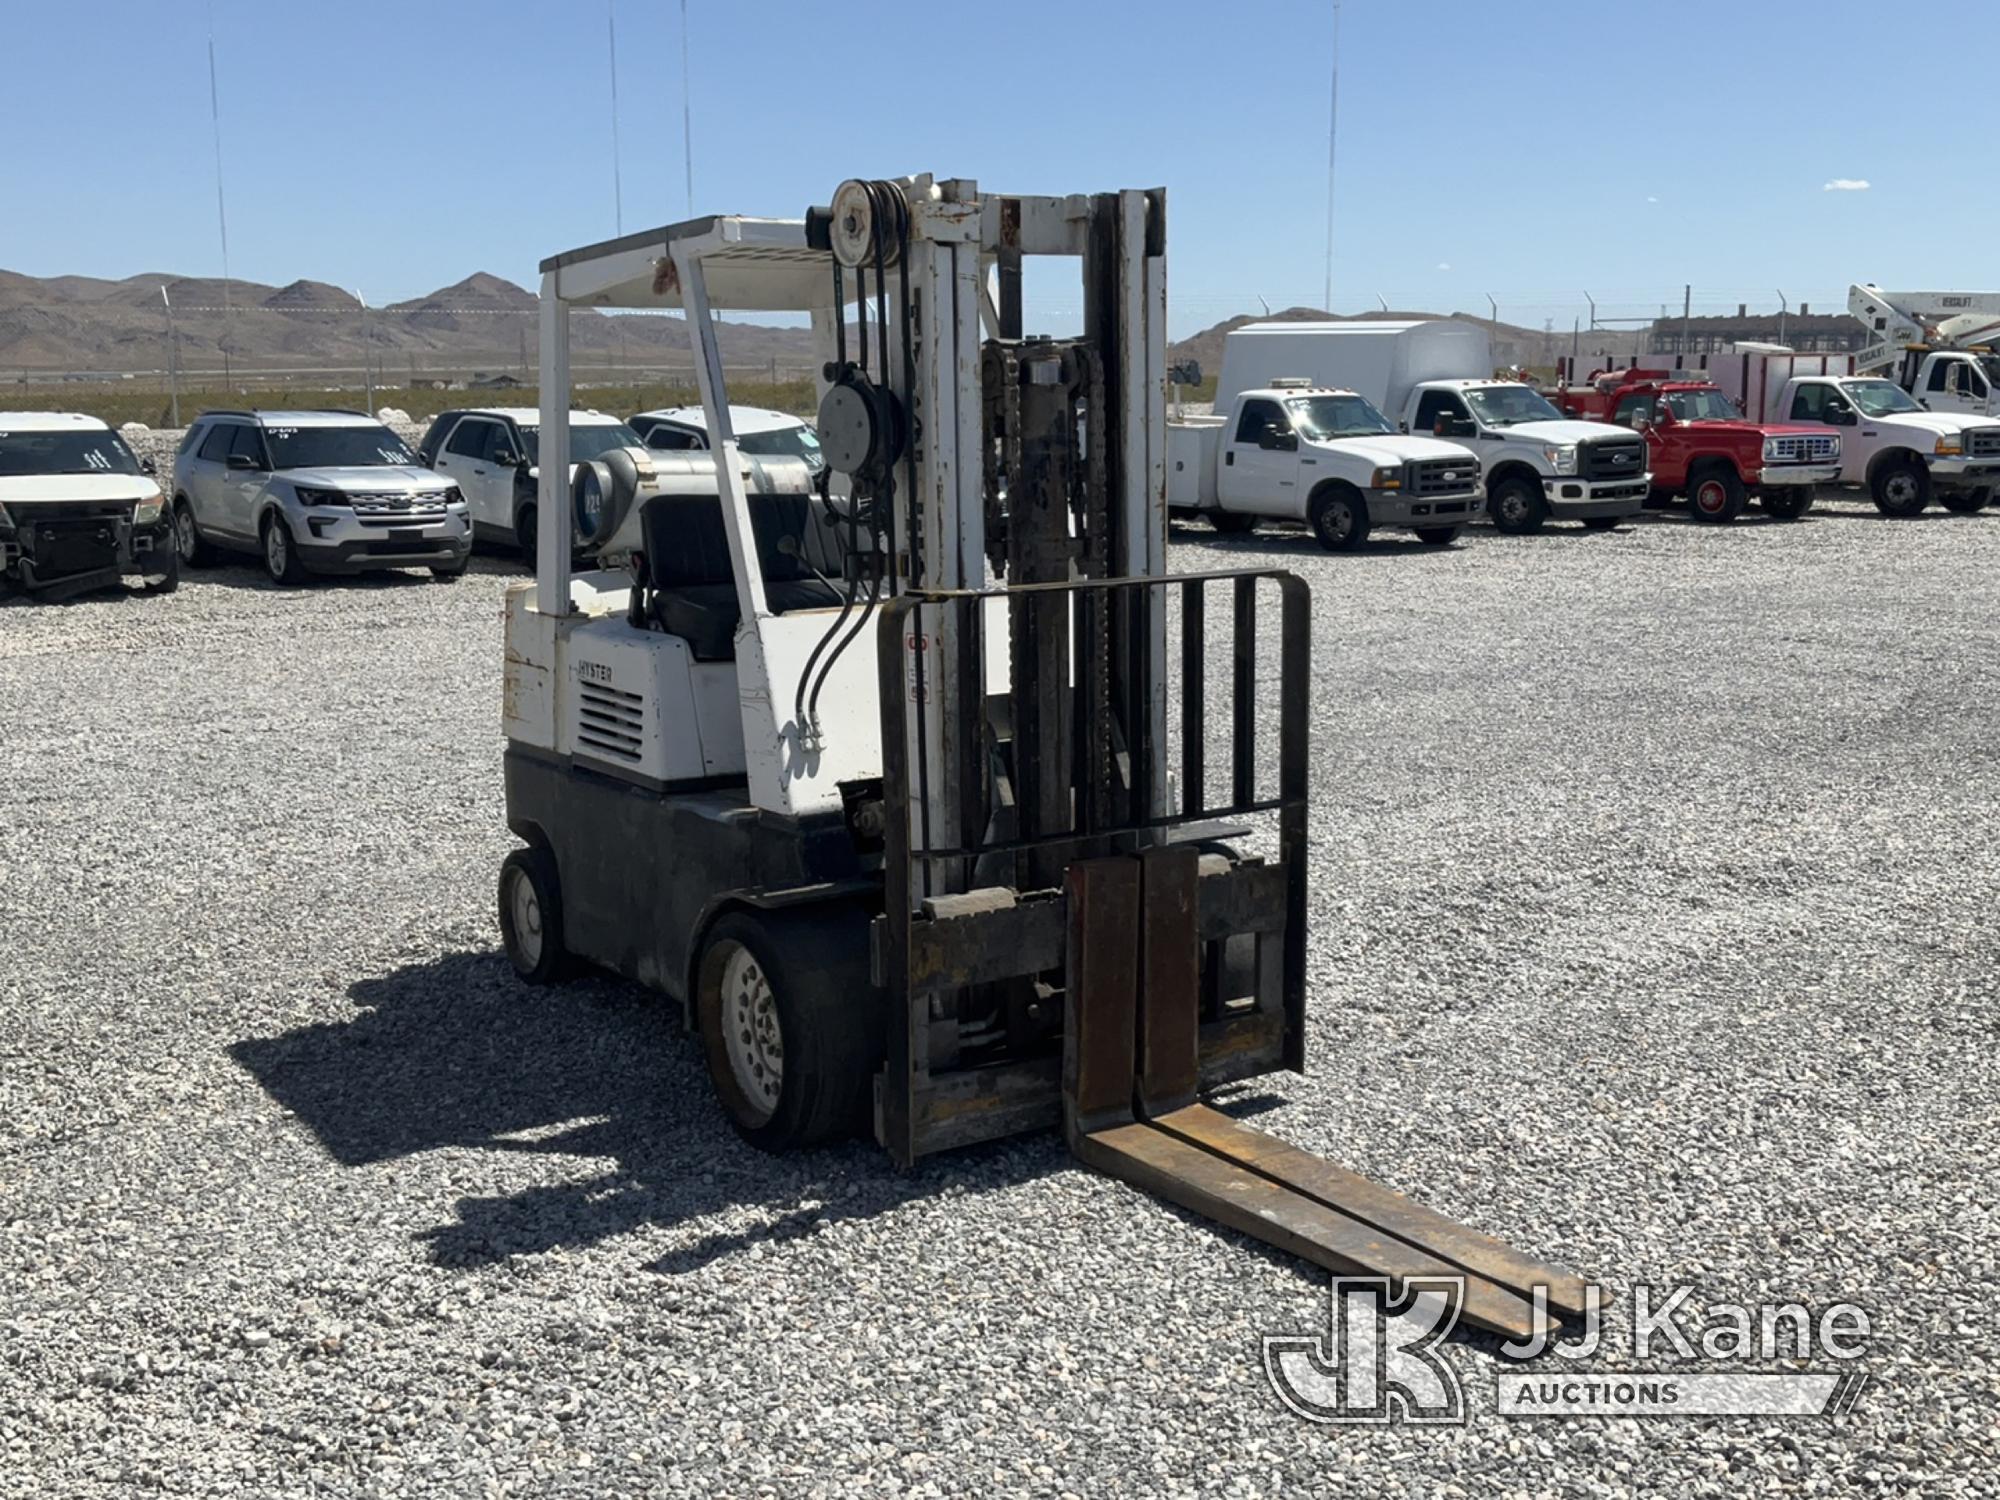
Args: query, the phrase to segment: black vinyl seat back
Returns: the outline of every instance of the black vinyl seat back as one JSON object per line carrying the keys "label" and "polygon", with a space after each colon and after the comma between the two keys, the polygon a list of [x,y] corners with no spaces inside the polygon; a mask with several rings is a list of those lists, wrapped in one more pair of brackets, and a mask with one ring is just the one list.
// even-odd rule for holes
{"label": "black vinyl seat back", "polygon": [[[719,495],[657,495],[644,502],[640,516],[645,563],[645,618],[659,628],[688,640],[698,660],[730,660],[740,613]],[[812,570],[834,579],[841,577],[840,542],[820,508],[805,494],[749,495],[753,534],[770,607],[774,613],[839,606],[842,596]],[[794,552],[780,546],[786,537],[793,539]]]}

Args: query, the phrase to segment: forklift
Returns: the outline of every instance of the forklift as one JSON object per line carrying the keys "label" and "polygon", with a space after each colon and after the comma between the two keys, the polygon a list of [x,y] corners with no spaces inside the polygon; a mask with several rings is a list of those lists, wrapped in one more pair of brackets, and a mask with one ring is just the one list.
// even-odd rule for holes
{"label": "forklift", "polygon": [[[520,841],[499,875],[499,917],[508,958],[526,980],[547,984],[584,961],[642,982],[680,1003],[726,1115],[749,1142],[775,1151],[868,1130],[898,1163],[1022,1132],[1058,1129],[1085,1164],[1341,1274],[1463,1278],[1462,1322],[1518,1338],[1584,1317],[1582,1280],[1424,1209],[1393,1191],[1245,1126],[1204,1101],[1225,1084],[1304,1064],[1309,596],[1303,581],[1278,569],[1170,573],[1167,562],[1165,193],[1155,189],[1043,198],[987,193],[969,179],[850,180],[798,220],[704,217],[562,253],[541,266],[541,417],[544,452],[566,451],[572,309],[681,310],[687,319],[715,462],[713,484],[664,483],[637,451],[539,473],[541,515],[536,577],[507,596],[503,711],[507,820]],[[823,469],[751,473],[734,440],[717,313],[805,314],[816,346]],[[1020,286],[1026,257],[1064,257],[1081,268],[1081,335],[1024,337]]]}

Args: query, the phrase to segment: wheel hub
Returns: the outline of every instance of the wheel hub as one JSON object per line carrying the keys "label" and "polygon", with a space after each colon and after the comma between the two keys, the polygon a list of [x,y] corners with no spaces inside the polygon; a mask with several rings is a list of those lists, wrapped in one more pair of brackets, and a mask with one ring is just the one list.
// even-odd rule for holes
{"label": "wheel hub", "polygon": [[516,944],[527,967],[532,968],[540,962],[543,944],[543,916],[533,884],[523,873],[516,871],[512,877],[509,893],[509,907]]}
{"label": "wheel hub", "polygon": [[783,1039],[774,990],[759,961],[745,946],[734,945],[725,960],[721,980],[720,1030],[733,1079],[759,1121],[768,1120],[777,1108],[783,1084]]}

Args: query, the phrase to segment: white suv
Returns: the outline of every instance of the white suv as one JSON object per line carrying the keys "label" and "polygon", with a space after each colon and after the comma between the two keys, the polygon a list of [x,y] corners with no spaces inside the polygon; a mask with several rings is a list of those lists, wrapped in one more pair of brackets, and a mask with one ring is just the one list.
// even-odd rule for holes
{"label": "white suv", "polygon": [[[740,455],[754,458],[796,458],[805,461],[816,473],[823,465],[821,447],[814,429],[800,419],[780,411],[732,404],[728,409]],[[640,413],[629,419],[628,425],[650,449],[657,452],[708,451],[710,447],[703,407],[693,406],[662,409]]]}
{"label": "white suv", "polygon": [[423,468],[401,439],[375,419],[355,412],[321,411],[217,411],[204,413],[184,437],[174,463],[174,519],[180,559],[193,567],[210,561],[216,548],[256,553],[275,581],[296,585],[312,573],[354,573],[379,568],[426,567],[439,579],[454,580],[465,572],[473,539],[465,500],[455,485]]}
{"label": "white suv", "polygon": [[[436,418],[418,446],[417,460],[453,481],[468,499],[474,534],[479,540],[517,546],[530,566],[534,566],[537,531],[539,455],[539,411],[530,407],[447,410]],[[570,414],[570,479],[574,480],[576,465],[593,461],[612,449],[642,446],[635,432],[616,418],[592,411],[573,410]]]}
{"label": "white suv", "polygon": [[140,576],[152,592],[171,592],[178,584],[178,567],[151,462],[141,463],[119,434],[94,417],[74,413],[0,412],[0,594],[16,585],[49,601],[115,585],[124,577]]}

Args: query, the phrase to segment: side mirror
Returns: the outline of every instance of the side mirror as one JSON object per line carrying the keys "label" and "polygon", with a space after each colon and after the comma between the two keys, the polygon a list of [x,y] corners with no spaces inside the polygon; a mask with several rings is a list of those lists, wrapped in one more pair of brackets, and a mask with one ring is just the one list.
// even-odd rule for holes
{"label": "side mirror", "polygon": [[156,476],[158,472],[156,461],[150,456],[140,459],[140,469],[143,474],[150,476]]}
{"label": "side mirror", "polygon": [[1477,432],[1476,423],[1469,417],[1442,413],[1434,426],[1434,435],[1445,438],[1462,438],[1475,436]]}
{"label": "side mirror", "polygon": [[1827,407],[1824,414],[1824,420],[1831,425],[1846,426],[1857,425],[1858,417],[1854,409],[1845,405]]}
{"label": "side mirror", "polygon": [[497,465],[504,468],[516,467],[520,460],[511,450],[501,449],[495,453],[491,461]]}
{"label": "side mirror", "polygon": [[1634,430],[1643,432],[1649,429],[1653,424],[1653,419],[1643,412],[1634,412],[1630,419],[1630,425]]}
{"label": "side mirror", "polygon": [[1300,444],[1296,432],[1287,431],[1283,432],[1267,427],[1261,434],[1259,440],[1259,448],[1268,451],[1296,451]]}
{"label": "side mirror", "polygon": [[256,461],[251,455],[239,453],[230,453],[226,460],[226,467],[231,470],[242,471],[255,471],[259,466]]}
{"label": "side mirror", "polygon": [[1656,408],[1650,419],[1653,425],[1660,427],[1672,426],[1678,420],[1670,408],[1662,405]]}

